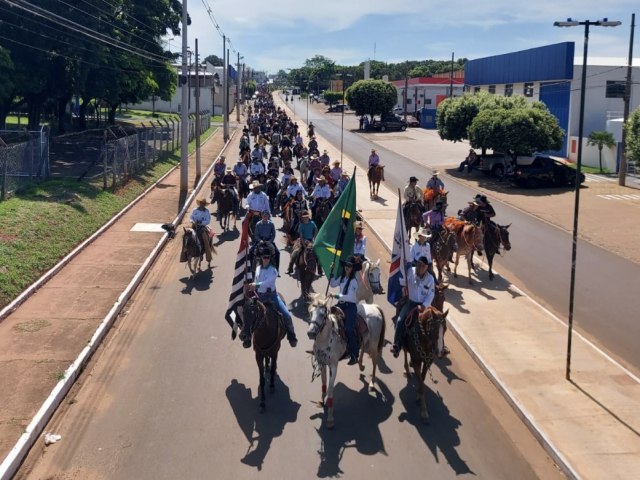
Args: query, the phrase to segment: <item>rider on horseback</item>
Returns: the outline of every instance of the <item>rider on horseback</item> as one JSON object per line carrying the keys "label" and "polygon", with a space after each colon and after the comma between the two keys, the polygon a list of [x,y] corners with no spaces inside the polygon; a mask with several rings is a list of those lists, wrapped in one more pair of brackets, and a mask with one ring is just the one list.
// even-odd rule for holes
{"label": "rider on horseback", "polygon": [[428,211],[423,214],[423,223],[428,226],[433,235],[434,242],[435,242],[442,233],[444,221],[445,218],[443,213],[444,203],[442,200],[437,200],[433,209]]}
{"label": "rider on horseback", "polygon": [[221,179],[224,175],[227,168],[225,162],[225,156],[221,155],[218,160],[214,165],[214,174],[215,178]]}
{"label": "rider on horseback", "polygon": [[404,188],[403,196],[405,201],[403,207],[403,211],[406,215],[408,206],[413,203],[418,203],[423,209],[423,194],[422,190],[417,185],[418,180],[415,176],[411,176],[409,180],[409,184]]}
{"label": "rider on horseback", "polygon": [[[271,263],[271,254],[266,250],[265,252],[259,252],[261,260],[261,264],[256,268],[256,281],[250,285],[255,286],[259,298],[263,303],[268,302],[281,314],[284,320],[287,331],[287,339],[292,347],[297,346],[297,341],[291,316],[286,306],[276,290],[276,280],[278,276],[278,272]],[[242,336],[244,349],[251,347],[251,338],[248,331],[249,325],[243,325],[243,331]]]}
{"label": "rider on horseback", "polygon": [[270,219],[270,215],[269,211],[265,210],[261,214],[261,220],[256,225],[254,231],[254,243],[249,252],[250,258],[253,259],[255,248],[261,242],[266,242],[265,246],[274,258],[275,267],[279,272],[280,258],[280,252],[275,244],[276,232],[274,224]]}
{"label": "rider on horseback", "polygon": [[337,278],[331,278],[330,283],[331,288],[339,286],[339,293],[330,294],[338,300],[337,306],[341,309],[344,314],[344,325],[347,336],[348,351],[350,355],[350,359],[347,365],[353,365],[357,363],[359,352],[359,339],[356,331],[357,311],[357,303],[356,292],[358,287],[358,283],[355,277],[355,273],[361,268],[361,264],[354,256],[350,256],[343,264],[343,271],[341,276]]}
{"label": "rider on horseback", "polygon": [[249,168],[250,175],[257,180],[260,176],[265,174],[265,168],[263,162],[257,158],[253,157]]}
{"label": "rider on horseback", "polygon": [[403,292],[408,297],[408,301],[404,304],[398,316],[395,330],[394,341],[391,351],[394,357],[398,357],[404,339],[405,321],[409,313],[417,306],[419,313],[430,306],[433,300],[435,293],[434,281],[433,276],[428,274],[429,259],[425,256],[421,256],[417,261],[415,266],[410,267],[407,271],[407,279],[401,278],[399,283],[404,286]]}
{"label": "rider on horseback", "polygon": [[354,246],[353,255],[360,263],[366,260],[366,237],[363,233],[363,229],[364,227],[362,222],[357,222],[355,226]]}
{"label": "rider on horseback", "polygon": [[289,181],[289,185],[287,187],[287,194],[289,198],[293,198],[296,197],[297,192],[301,192],[303,197],[304,197],[306,192],[305,191],[303,186],[298,183],[298,181],[297,177],[293,176],[292,176]]}
{"label": "rider on horseback", "polygon": [[428,181],[426,185],[426,189],[431,189],[437,192],[440,191],[444,190],[444,184],[442,180],[438,177],[439,173],[437,170],[434,170],[432,176]]}
{"label": "rider on horseback", "polygon": [[223,188],[226,188],[233,194],[234,208],[233,212],[237,217],[239,206],[239,199],[238,194],[236,190],[236,184],[237,180],[235,175],[233,173],[231,168],[227,168],[225,174],[222,178],[220,183]]}
{"label": "rider on horseback", "polygon": [[318,200],[324,199],[328,202],[331,198],[331,190],[324,175],[318,178],[318,182],[311,195],[313,202],[311,208],[314,219],[316,218],[316,211]]}
{"label": "rider on horseback", "polygon": [[190,220],[194,226],[200,245],[205,251],[207,262],[211,265],[212,256],[210,230],[209,225],[211,221],[211,214],[206,207],[208,203],[206,199],[203,198],[196,201],[197,207],[192,212],[190,216]]}
{"label": "rider on horseback", "polygon": [[[375,149],[372,149],[368,161],[368,171],[367,176],[368,180],[371,180],[371,175],[374,168],[380,164],[380,159]],[[384,174],[382,180],[383,182],[384,180]]]}
{"label": "rider on horseback", "polygon": [[436,284],[438,284],[433,268],[431,249],[432,234],[425,228],[421,228],[416,235],[417,239],[411,247],[409,257],[410,265],[416,265],[419,258],[424,257],[428,258],[429,264],[428,271],[434,278]]}
{"label": "rider on horseback", "polygon": [[296,242],[292,251],[287,271],[287,274],[293,274],[293,267],[296,263],[301,251],[303,247],[303,243],[313,242],[318,231],[316,224],[310,219],[309,211],[305,211],[300,215],[301,221],[298,226],[298,233],[300,237]]}

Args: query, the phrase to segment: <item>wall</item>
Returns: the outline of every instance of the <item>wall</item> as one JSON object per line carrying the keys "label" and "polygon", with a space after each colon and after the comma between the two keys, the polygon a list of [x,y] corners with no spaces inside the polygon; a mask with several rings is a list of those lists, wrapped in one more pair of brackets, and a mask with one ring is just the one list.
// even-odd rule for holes
{"label": "wall", "polygon": [[[590,167],[599,168],[599,151],[597,146],[587,146],[587,140],[586,135],[583,139],[582,160],[582,164]],[[611,172],[617,172],[617,144],[615,147],[611,148],[604,147],[602,151],[602,163],[603,169],[606,169]],[[568,144],[568,153],[567,158],[577,163],[578,136],[570,136]]]}

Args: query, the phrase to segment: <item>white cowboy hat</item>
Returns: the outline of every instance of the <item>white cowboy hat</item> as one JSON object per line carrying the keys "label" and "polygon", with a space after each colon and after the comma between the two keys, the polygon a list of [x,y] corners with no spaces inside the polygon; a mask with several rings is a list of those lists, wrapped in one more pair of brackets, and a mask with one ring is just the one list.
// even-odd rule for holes
{"label": "white cowboy hat", "polygon": [[432,235],[431,236],[431,232],[428,229],[423,227],[414,234],[414,238],[416,238],[416,239],[421,236],[425,237],[426,239],[430,239]]}
{"label": "white cowboy hat", "polygon": [[434,170],[432,174],[432,176],[437,176],[441,173],[437,170]]}
{"label": "white cowboy hat", "polygon": [[261,187],[262,186],[259,181],[255,180],[251,183],[250,189],[251,188]]}

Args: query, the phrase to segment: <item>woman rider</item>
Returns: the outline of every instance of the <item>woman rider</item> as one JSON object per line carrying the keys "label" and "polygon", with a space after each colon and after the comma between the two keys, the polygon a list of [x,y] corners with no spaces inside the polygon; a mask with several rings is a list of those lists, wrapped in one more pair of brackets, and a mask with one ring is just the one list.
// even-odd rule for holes
{"label": "woman rider", "polygon": [[354,256],[350,256],[343,264],[343,271],[340,277],[331,279],[330,286],[335,287],[339,286],[339,293],[334,293],[330,295],[339,300],[337,305],[343,312],[345,316],[345,328],[347,336],[348,351],[350,356],[349,365],[353,365],[357,363],[359,352],[359,343],[356,331],[357,302],[356,293],[358,284],[355,275],[360,268],[360,264]]}

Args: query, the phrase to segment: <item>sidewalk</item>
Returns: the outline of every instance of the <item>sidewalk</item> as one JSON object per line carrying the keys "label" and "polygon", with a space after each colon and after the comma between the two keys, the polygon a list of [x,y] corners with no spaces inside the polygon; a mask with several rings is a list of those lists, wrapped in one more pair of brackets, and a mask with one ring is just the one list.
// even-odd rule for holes
{"label": "sidewalk", "polygon": [[[565,379],[566,345],[566,326],[499,274],[491,284],[486,281],[486,274],[474,279],[476,285],[468,287],[466,273],[452,282],[446,293],[450,310],[448,317],[451,330],[503,394],[540,442],[569,478],[602,479],[630,479],[640,476],[640,380],[616,364],[577,333],[573,337],[572,383]],[[357,168],[357,205],[371,232],[380,238],[389,251],[394,232],[398,195],[381,184],[378,201],[370,200],[366,171]],[[332,159],[340,158],[340,152],[317,135],[321,149],[327,148]],[[351,173],[355,165],[349,158],[343,156],[343,168]],[[299,118],[300,128],[307,128]],[[383,259],[383,269],[389,263]]]}
{"label": "sidewalk", "polygon": [[[98,332],[103,326],[105,334],[109,327],[102,322],[111,315],[115,318],[126,301],[125,291],[130,284],[135,287],[138,269],[150,263],[150,258],[160,251],[165,232],[158,226],[174,220],[180,210],[180,170],[178,166],[165,177],[137,203],[68,263],[55,276],[0,323],[0,442],[0,465],[8,454],[16,454],[12,449],[24,433],[33,429],[29,425],[60,380],[68,376],[70,366],[81,354],[89,355],[87,342],[99,344]],[[202,176],[224,148],[222,129],[218,129],[201,148]],[[189,185],[192,190],[195,182],[195,154],[189,157]],[[1,464],[0,478],[5,479],[4,472]],[[47,418],[41,418],[40,425],[46,423]],[[209,193],[207,185],[202,191]]]}

